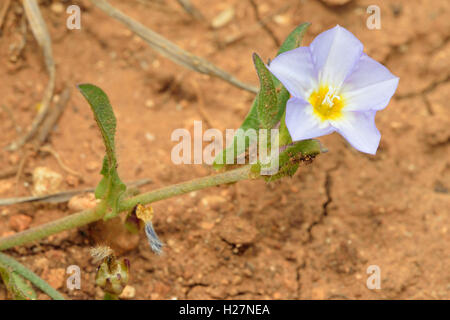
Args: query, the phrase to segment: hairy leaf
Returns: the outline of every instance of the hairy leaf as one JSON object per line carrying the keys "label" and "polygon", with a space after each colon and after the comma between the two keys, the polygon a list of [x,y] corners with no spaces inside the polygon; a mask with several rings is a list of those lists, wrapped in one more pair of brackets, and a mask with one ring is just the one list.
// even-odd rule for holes
{"label": "hairy leaf", "polygon": [[278,55],[287,51],[300,47],[304,36],[311,23],[307,22],[301,24],[294,29],[287,37],[281,46],[277,54]]}
{"label": "hairy leaf", "polygon": [[254,64],[259,77],[260,83],[260,90],[258,94],[257,105],[257,109],[258,119],[260,124],[260,128],[268,129],[273,127],[277,123],[279,118],[278,114],[281,110],[278,110],[277,99],[276,93],[272,78],[272,75],[263,62],[259,56],[255,53],[253,57]]}
{"label": "hairy leaf", "polygon": [[99,88],[91,84],[82,84],[77,87],[89,103],[94,114],[94,117],[101,132],[106,150],[106,155],[103,161],[101,173],[104,176],[97,187],[95,193],[96,197],[105,200],[111,211],[105,218],[114,217],[118,212],[118,203],[121,196],[126,189],[126,187],[119,177],[117,170],[117,160],[115,152],[115,143],[116,119],[112,107],[106,94]]}
{"label": "hairy leaf", "polygon": [[[226,165],[226,160],[230,153],[233,153],[231,158],[235,159],[249,147],[250,143],[249,139],[245,137],[245,145],[238,146],[237,142],[240,134],[241,136],[246,130],[253,129],[258,132],[260,126],[260,122],[258,118],[258,107],[259,103],[258,101],[259,93],[253,102],[252,106],[244,121],[240,127],[240,129],[235,136],[232,143],[229,146],[216,156],[213,166],[216,170],[222,168]],[[289,93],[275,76],[271,75],[276,94],[277,110],[274,117],[270,122],[273,123],[277,123],[282,117],[285,111],[287,101],[290,97]],[[294,29],[288,36],[281,46],[277,54],[278,55],[282,53],[296,48],[300,46],[304,35],[311,23],[303,23]]]}
{"label": "hairy leaf", "polygon": [[13,271],[9,270],[9,268],[0,264],[0,275],[7,289],[11,294],[15,300],[36,300],[37,296],[33,288],[29,285],[26,282],[22,277]]}

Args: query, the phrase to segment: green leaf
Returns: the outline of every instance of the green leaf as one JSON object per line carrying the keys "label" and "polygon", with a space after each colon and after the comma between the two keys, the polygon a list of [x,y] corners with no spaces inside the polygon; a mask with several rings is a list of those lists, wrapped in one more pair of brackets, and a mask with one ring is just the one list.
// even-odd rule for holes
{"label": "green leaf", "polygon": [[15,272],[8,269],[9,268],[0,264],[0,275],[7,289],[11,294],[15,300],[36,300],[37,298],[36,292],[34,290],[31,286],[27,284],[25,280],[19,275]]}
{"label": "green leaf", "polygon": [[101,132],[106,150],[106,155],[103,161],[101,173],[104,177],[100,182],[95,191],[96,198],[105,200],[111,212],[105,216],[105,219],[113,217],[118,214],[118,207],[119,199],[126,189],[126,187],[119,177],[117,170],[117,160],[115,152],[115,143],[116,119],[112,107],[106,94],[99,88],[91,84],[82,84],[77,87],[90,105],[94,115],[94,117]]}
{"label": "green leaf", "polygon": [[115,156],[115,146],[114,139],[116,128],[116,119],[107,95],[99,88],[90,84],[82,84],[77,87],[89,103],[93,111],[95,120],[101,132],[104,142],[110,167],[116,161]]}
{"label": "green leaf", "polygon": [[[245,137],[245,145],[239,147],[237,144],[238,138],[242,138],[243,133],[251,128],[258,132],[260,127],[260,121],[258,118],[258,107],[259,103],[258,101],[259,93],[255,98],[248,114],[240,127],[243,130],[238,130],[232,142],[229,146],[216,156],[213,166],[216,169],[220,169],[226,166],[226,161],[227,157],[230,157],[230,153],[233,153],[231,158],[235,159],[249,147],[250,143],[249,139]],[[276,94],[277,107],[277,111],[274,118],[269,121],[272,123],[277,123],[282,118],[285,111],[287,101],[291,95],[289,93],[277,78],[271,75]],[[282,53],[296,48],[300,46],[304,35],[311,23],[303,23],[297,27],[290,33],[281,46],[277,54],[278,55]]]}
{"label": "green leaf", "polygon": [[277,102],[277,97],[272,78],[272,74],[270,72],[266,67],[264,63],[258,55],[254,52],[253,59],[256,70],[258,74],[260,82],[260,90],[258,94],[257,105],[257,109],[258,119],[260,124],[260,128],[264,128],[269,129],[273,127],[278,121],[279,117],[278,113],[279,113]]}
{"label": "green leaf", "polygon": [[278,55],[287,51],[300,47],[304,36],[311,23],[307,22],[301,24],[294,29],[287,37],[281,46],[277,54]]}
{"label": "green leaf", "polygon": [[[56,300],[64,300],[64,298],[58,291],[53,288],[45,281],[33,272],[24,266],[14,259],[0,252],[0,274],[3,269],[3,273],[1,274],[2,278],[5,273],[5,267],[10,269],[6,269],[7,275],[13,270],[15,273],[28,280],[35,286],[40,289],[50,297]],[[10,281],[9,276],[7,281]]]}
{"label": "green leaf", "polygon": [[97,186],[95,190],[95,196],[97,199],[101,199],[105,197],[108,191],[109,184],[108,176],[109,168],[108,159],[106,155],[103,160],[102,168],[100,173],[104,176],[101,180]]}

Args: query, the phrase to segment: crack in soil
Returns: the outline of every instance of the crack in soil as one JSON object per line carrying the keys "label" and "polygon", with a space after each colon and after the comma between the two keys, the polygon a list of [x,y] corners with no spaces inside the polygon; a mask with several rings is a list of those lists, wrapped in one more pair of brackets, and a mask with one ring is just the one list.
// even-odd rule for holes
{"label": "crack in soil", "polygon": [[301,282],[300,284],[301,278],[301,270],[306,268],[306,263],[304,262],[297,266],[296,270],[296,274],[297,290],[297,298],[299,299],[301,296]]}
{"label": "crack in soil", "polygon": [[328,207],[332,201],[331,190],[332,182],[332,178],[331,173],[339,168],[340,164],[339,161],[334,167],[326,171],[326,174],[324,184],[326,199],[322,205],[322,210],[321,215],[320,215],[318,220],[314,221],[307,229],[308,236],[308,240],[305,242],[308,243],[312,242],[313,238],[312,233],[312,229],[317,225],[321,224],[325,218],[326,217],[328,216]]}
{"label": "crack in soil", "polygon": [[440,80],[436,81],[433,82],[423,89],[419,91],[415,92],[407,93],[408,94],[393,96],[396,98],[395,99],[399,100],[416,97],[419,96],[423,96],[427,94],[432,92],[434,90],[439,86],[449,81],[450,81],[450,75],[447,75],[446,77]]}
{"label": "crack in soil", "polygon": [[192,290],[196,287],[208,287],[209,285],[210,284],[200,283],[195,283],[184,286],[187,288],[187,289],[185,293],[185,299],[189,299],[188,296]]}

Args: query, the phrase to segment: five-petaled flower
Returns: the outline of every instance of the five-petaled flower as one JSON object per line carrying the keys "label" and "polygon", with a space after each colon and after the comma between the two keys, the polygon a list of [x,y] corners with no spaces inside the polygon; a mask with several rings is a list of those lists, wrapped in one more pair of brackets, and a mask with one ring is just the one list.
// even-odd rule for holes
{"label": "five-petaled flower", "polygon": [[282,83],[291,94],[286,107],[286,125],[291,136],[294,141],[304,140],[321,136],[337,131],[355,148],[366,153],[375,154],[378,147],[381,135],[375,124],[375,115],[377,111],[383,109],[387,106],[397,87],[399,78],[395,76],[385,67],[363,53],[363,45],[354,35],[339,25],[318,35],[312,42],[309,47],[300,47],[278,55],[267,67]]}

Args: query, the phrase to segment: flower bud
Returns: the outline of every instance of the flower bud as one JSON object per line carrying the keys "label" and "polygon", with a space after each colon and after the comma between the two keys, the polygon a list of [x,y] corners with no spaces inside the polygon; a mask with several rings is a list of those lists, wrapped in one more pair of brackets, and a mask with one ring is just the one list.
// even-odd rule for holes
{"label": "flower bud", "polygon": [[130,264],[128,259],[117,260],[113,253],[111,253],[103,259],[103,261],[97,269],[95,281],[96,285],[103,289],[108,296],[117,296],[122,293],[123,290],[127,284],[129,279],[129,272]]}

